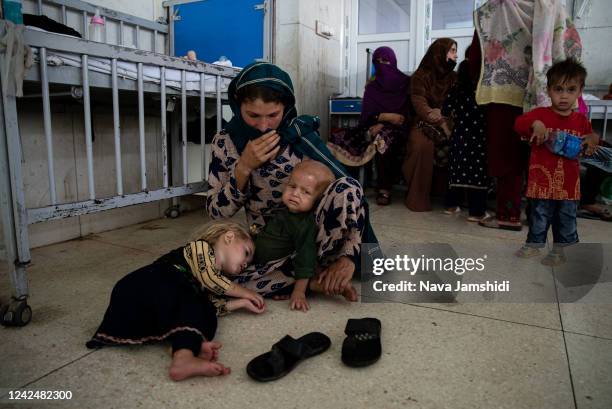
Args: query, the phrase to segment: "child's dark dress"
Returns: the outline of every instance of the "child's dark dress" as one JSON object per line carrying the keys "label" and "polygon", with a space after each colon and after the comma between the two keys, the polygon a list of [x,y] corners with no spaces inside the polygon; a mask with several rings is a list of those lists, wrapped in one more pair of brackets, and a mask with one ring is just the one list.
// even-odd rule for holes
{"label": "child's dark dress", "polygon": [[203,341],[213,339],[216,331],[218,314],[226,313],[224,299],[215,297],[222,294],[231,286],[231,281],[217,273],[214,267],[214,253],[205,241],[196,241],[168,253],[151,264],[134,271],[118,281],[113,289],[109,305],[100,326],[90,341],[86,344],[89,349],[111,345],[134,345],[168,340],[172,343],[173,352],[179,349],[190,349],[197,357]]}

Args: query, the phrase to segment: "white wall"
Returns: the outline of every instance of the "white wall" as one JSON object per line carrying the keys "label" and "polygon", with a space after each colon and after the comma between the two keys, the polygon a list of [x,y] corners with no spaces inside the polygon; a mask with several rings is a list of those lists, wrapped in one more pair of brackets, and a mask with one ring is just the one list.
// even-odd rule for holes
{"label": "white wall", "polygon": [[[575,22],[583,43],[583,53],[582,58],[588,72],[587,81],[587,87],[594,87],[607,89],[608,85],[612,82],[612,59],[610,56],[610,44],[612,40],[612,3],[608,0],[587,0],[590,4],[580,19],[576,15]],[[577,11],[582,1],[575,0]]]}
{"label": "white wall", "polygon": [[[326,139],[328,132],[328,99],[332,94],[340,92],[340,84],[342,49],[343,0],[276,0],[275,43],[275,63],[287,71],[293,80],[299,113],[321,116],[321,135]],[[316,20],[321,21],[332,28],[335,36],[327,39],[316,34]]]}

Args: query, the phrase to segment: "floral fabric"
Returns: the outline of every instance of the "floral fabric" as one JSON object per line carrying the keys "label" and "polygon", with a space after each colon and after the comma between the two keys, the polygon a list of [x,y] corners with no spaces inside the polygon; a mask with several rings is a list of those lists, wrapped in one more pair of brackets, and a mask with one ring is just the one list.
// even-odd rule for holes
{"label": "floral fabric", "polygon": [[481,74],[476,94],[477,104],[500,103],[521,107],[526,112],[536,107],[551,105],[546,90],[546,72],[554,63],[571,57],[580,59],[582,46],[579,34],[559,0],[490,0],[474,12],[474,22],[480,40],[482,55]]}

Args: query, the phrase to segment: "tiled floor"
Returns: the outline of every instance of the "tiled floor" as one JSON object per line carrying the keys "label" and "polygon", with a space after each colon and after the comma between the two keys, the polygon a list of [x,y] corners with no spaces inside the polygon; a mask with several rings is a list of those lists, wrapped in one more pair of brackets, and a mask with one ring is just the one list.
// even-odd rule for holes
{"label": "tiled floor", "polygon": [[[401,252],[409,243],[450,243],[460,252],[487,252],[492,263],[490,274],[515,280],[526,302],[463,302],[460,296],[455,303],[409,303],[383,295],[372,302],[351,303],[322,297],[312,298],[310,313],[288,311],[286,302],[268,301],[268,311],[260,317],[241,312],[220,319],[217,337],[224,345],[220,360],[232,368],[232,374],[224,378],[198,378],[174,384],[167,376],[168,348],[160,345],[90,351],[84,345],[101,320],[112,287],[119,277],[186,241],[193,227],[206,221],[201,212],[182,215],[179,219],[154,221],[34,250],[29,275],[33,321],[24,328],[0,328],[0,408],[72,407],[77,408],[245,408],[471,408],[555,408],[612,408],[612,298],[608,298],[610,282],[604,283],[589,303],[536,302],[540,294],[555,295],[559,290],[551,270],[534,260],[517,260],[511,255],[524,239],[526,231],[520,233],[484,229],[465,221],[465,215],[447,217],[439,209],[429,213],[412,213],[403,207],[397,197],[393,205],[383,208],[372,206],[372,220],[385,250]],[[258,384],[247,378],[244,368],[251,358],[265,351],[285,334],[299,336],[311,331],[322,331],[332,339],[332,348],[323,354],[303,363],[287,377],[269,384]],[[339,359],[347,318],[377,316],[382,322],[383,357],[376,365],[361,369],[347,368]],[[8,399],[9,390],[71,390],[72,400],[15,402]],[[579,219],[581,242],[612,242],[612,224]],[[0,274],[0,301],[5,301],[10,293],[7,274]],[[611,254],[603,254],[609,267]]]}

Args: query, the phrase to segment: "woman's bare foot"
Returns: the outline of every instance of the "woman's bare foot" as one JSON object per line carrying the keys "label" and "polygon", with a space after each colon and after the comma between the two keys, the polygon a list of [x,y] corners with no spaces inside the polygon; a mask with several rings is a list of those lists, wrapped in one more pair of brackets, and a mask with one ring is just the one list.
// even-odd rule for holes
{"label": "woman's bare foot", "polygon": [[219,355],[219,351],[222,347],[222,344],[218,342],[210,342],[204,341],[202,343],[200,353],[198,357],[207,361],[213,362],[217,361]]}
{"label": "woman's bare foot", "polygon": [[169,371],[170,378],[175,381],[179,381],[196,376],[221,376],[228,375],[232,370],[220,363],[207,361],[199,357],[194,357],[192,351],[185,349],[181,349],[174,353],[171,365]]}
{"label": "woman's bare foot", "polygon": [[[356,290],[352,284],[349,284],[347,288],[343,290],[341,294],[347,301],[354,302],[358,301],[358,295]],[[309,283],[309,289],[314,292],[323,294],[327,295],[322,285],[323,284],[318,283],[316,279],[311,279]]]}

